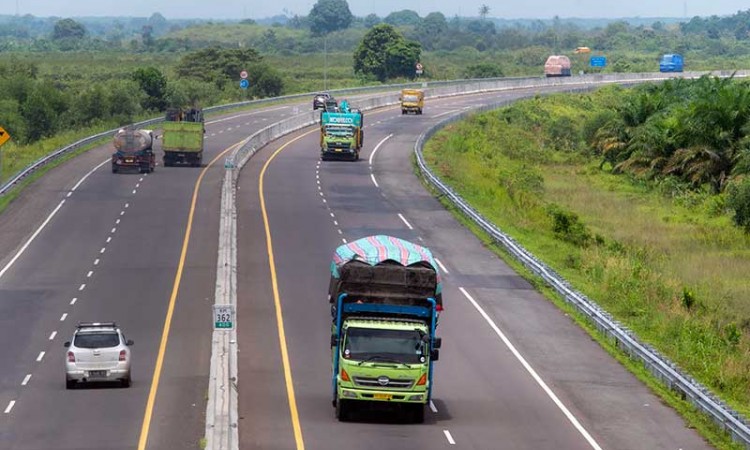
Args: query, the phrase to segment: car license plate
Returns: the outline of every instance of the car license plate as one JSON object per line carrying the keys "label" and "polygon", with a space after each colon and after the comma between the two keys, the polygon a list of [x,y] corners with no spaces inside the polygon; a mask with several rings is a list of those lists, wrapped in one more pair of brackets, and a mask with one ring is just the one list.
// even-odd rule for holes
{"label": "car license plate", "polygon": [[379,400],[391,400],[392,396],[391,394],[387,394],[375,393],[374,395],[374,399]]}
{"label": "car license plate", "polygon": [[107,371],[105,370],[96,370],[92,371],[89,371],[89,376],[92,377],[106,377],[107,375]]}

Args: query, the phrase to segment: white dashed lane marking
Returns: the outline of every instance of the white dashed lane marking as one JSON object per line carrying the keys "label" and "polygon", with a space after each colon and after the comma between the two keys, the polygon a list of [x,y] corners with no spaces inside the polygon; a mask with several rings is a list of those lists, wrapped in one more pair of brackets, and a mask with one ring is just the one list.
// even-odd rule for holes
{"label": "white dashed lane marking", "polygon": [[434,403],[430,399],[429,406],[430,408],[433,413],[437,413],[438,411]]}
{"label": "white dashed lane marking", "polygon": [[449,443],[449,444],[454,445],[456,444],[449,430],[443,430],[443,432],[445,436]]}
{"label": "white dashed lane marking", "polygon": [[76,303],[78,299],[76,298],[74,298],[70,301],[70,305],[75,305],[75,303]]}
{"label": "white dashed lane marking", "polygon": [[449,274],[449,272],[448,270],[438,258],[435,258],[436,263],[438,264],[441,269],[445,274]]}
{"label": "white dashed lane marking", "polygon": [[41,351],[38,356],[36,360],[37,362],[41,362],[45,354],[45,352],[43,351]]}
{"label": "white dashed lane marking", "polygon": [[23,380],[21,384],[22,386],[26,386],[30,380],[32,376],[32,374],[27,374]]}
{"label": "white dashed lane marking", "polygon": [[16,402],[15,400],[11,400],[8,405],[4,411],[5,414],[9,414],[11,411]]}
{"label": "white dashed lane marking", "polygon": [[54,331],[50,334],[49,339],[50,341],[55,339],[54,338],[56,337],[57,333],[57,331]]}
{"label": "white dashed lane marking", "polygon": [[63,313],[61,316],[60,320],[61,322],[66,320],[66,319],[68,315],[67,313]]}
{"label": "white dashed lane marking", "polygon": [[411,225],[404,217],[400,212],[398,215],[398,216],[407,227],[411,230],[413,230],[413,228]]}
{"label": "white dashed lane marking", "polygon": [[83,291],[86,287],[86,284],[84,283],[79,287],[79,291]]}

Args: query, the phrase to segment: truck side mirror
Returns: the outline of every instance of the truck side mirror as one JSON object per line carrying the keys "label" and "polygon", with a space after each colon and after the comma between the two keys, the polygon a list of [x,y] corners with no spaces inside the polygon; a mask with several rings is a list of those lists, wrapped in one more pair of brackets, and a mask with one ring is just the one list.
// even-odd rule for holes
{"label": "truck side mirror", "polygon": [[439,359],[439,350],[437,349],[432,349],[430,353],[430,359],[433,361],[438,361]]}
{"label": "truck side mirror", "polygon": [[338,344],[338,339],[335,335],[331,335],[330,340],[330,346],[333,347],[337,346]]}
{"label": "truck side mirror", "polygon": [[438,349],[441,348],[442,340],[442,338],[440,337],[436,337],[434,338],[433,347],[434,349]]}

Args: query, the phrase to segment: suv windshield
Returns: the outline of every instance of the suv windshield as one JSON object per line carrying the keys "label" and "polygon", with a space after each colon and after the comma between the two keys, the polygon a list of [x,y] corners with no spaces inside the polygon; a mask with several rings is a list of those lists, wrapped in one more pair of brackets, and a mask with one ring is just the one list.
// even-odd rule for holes
{"label": "suv windshield", "polygon": [[120,342],[118,334],[115,332],[98,332],[96,333],[80,333],[75,335],[74,345],[79,348],[86,348],[90,349],[99,348],[106,348],[117,347]]}
{"label": "suv windshield", "polygon": [[385,359],[390,359],[409,364],[419,363],[423,354],[423,344],[420,332],[416,330],[397,330],[375,329],[355,328],[349,327],[346,334],[344,350],[344,358],[358,360],[367,360],[374,357],[381,357]]}

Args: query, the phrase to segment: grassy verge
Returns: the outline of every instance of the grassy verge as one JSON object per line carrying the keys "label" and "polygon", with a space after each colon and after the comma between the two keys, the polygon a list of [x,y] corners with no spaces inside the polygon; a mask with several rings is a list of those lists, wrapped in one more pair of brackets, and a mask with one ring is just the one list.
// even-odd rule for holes
{"label": "grassy verge", "polygon": [[[735,228],[711,198],[693,193],[667,198],[649,185],[608,174],[583,155],[559,146],[565,139],[565,128],[558,125],[580,122],[596,111],[589,94],[531,100],[506,110],[477,116],[440,132],[426,145],[425,154],[428,164],[478,210],[631,329],[710,388],[742,414],[750,413],[750,303],[750,287],[745,276],[750,268],[750,238]],[[647,383],[668,402],[685,415],[689,422],[720,448],[733,448],[729,441],[723,443],[723,433],[710,426],[686,404],[652,380]],[[642,368],[633,372],[643,379],[651,379]],[[600,338],[604,347],[618,356],[619,352]],[[557,298],[562,310],[568,308]]]}

